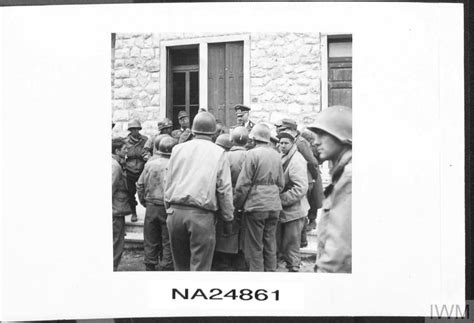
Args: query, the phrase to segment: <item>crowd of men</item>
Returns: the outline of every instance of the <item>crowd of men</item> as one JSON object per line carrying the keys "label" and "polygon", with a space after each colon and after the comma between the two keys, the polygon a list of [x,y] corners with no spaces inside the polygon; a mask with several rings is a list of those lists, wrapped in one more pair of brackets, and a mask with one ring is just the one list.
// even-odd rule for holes
{"label": "crowd of men", "polygon": [[[250,108],[240,104],[235,106],[237,125],[228,129],[209,112],[202,110],[194,117],[191,129],[189,116],[184,110],[178,113],[179,127],[173,131],[173,123],[166,118],[158,123],[158,134],[149,138],[140,134],[141,126],[139,120],[131,120],[128,124],[129,135],[125,138],[112,138],[112,187],[114,270],[117,270],[124,248],[125,216],[131,215],[131,221],[137,221],[136,207],[138,202],[146,208],[144,223],[144,262],[147,270],[205,271],[214,270],[257,271],[276,271],[278,259],[285,262],[289,272],[298,272],[301,264],[300,248],[307,245],[306,232],[316,228],[317,240],[317,255],[314,270],[318,272],[351,272],[351,253],[352,109],[340,106],[330,107],[319,113],[314,124],[301,133],[295,120],[286,118],[276,123],[274,132],[266,123],[253,123],[249,118]],[[327,160],[330,165],[331,182],[323,191],[320,164]],[[316,225],[317,209],[321,209],[320,216]]]}

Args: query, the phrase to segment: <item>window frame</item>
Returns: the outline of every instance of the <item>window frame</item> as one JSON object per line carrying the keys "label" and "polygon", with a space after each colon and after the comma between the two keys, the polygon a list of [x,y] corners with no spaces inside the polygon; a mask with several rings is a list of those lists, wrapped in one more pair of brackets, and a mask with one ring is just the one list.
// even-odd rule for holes
{"label": "window frame", "polygon": [[215,36],[192,38],[187,38],[171,40],[162,40],[160,43],[160,119],[166,118],[167,106],[167,80],[168,48],[172,47],[197,45],[199,49],[199,107],[207,110],[208,100],[208,43],[221,43],[242,41],[244,46],[243,69],[243,104],[250,105],[250,34],[235,34],[233,35]]}

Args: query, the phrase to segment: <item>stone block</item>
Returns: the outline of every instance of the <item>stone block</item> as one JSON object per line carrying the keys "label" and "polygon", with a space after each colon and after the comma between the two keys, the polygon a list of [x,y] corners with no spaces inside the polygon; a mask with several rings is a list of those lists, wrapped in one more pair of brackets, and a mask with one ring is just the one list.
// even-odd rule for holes
{"label": "stone block", "polygon": [[299,63],[300,59],[301,58],[297,55],[291,55],[287,58],[286,59],[286,63],[291,65],[295,65]]}
{"label": "stone block", "polygon": [[278,79],[282,77],[284,73],[281,67],[275,67],[277,68],[273,68],[270,72],[270,77],[275,80],[276,79]]}
{"label": "stone block", "polygon": [[300,86],[305,86],[305,87],[310,85],[310,80],[304,77],[300,77],[296,80],[296,84]]}
{"label": "stone block", "polygon": [[293,71],[296,73],[302,73],[306,71],[308,67],[304,65],[299,65],[295,67]]}
{"label": "stone block", "polygon": [[301,62],[305,64],[310,64],[319,62],[319,58],[314,55],[309,55],[307,56],[302,56],[301,58]]}
{"label": "stone block", "polygon": [[126,62],[122,59],[115,59],[114,62],[114,69],[119,69],[124,67],[124,62]]}
{"label": "stone block", "polygon": [[265,50],[261,49],[256,49],[251,51],[251,58],[258,58],[265,57],[266,55]]}
{"label": "stone block", "polygon": [[130,72],[130,77],[132,78],[136,78],[138,75],[138,69],[134,68],[136,69],[131,69]]}
{"label": "stone block", "polygon": [[305,76],[310,79],[319,79],[321,76],[321,72],[314,69],[309,69],[304,72],[304,74]]}
{"label": "stone block", "polygon": [[134,57],[135,58],[140,56],[140,48],[136,47],[132,47],[130,54],[130,57]]}
{"label": "stone block", "polygon": [[144,67],[145,65],[145,70],[148,72],[156,72],[160,71],[160,61],[157,59],[153,59],[145,62]]}
{"label": "stone block", "polygon": [[141,49],[141,57],[146,58],[154,58],[155,55],[154,50],[155,49],[148,48],[146,49]]}
{"label": "stone block", "polygon": [[155,56],[155,58],[159,59],[160,57],[160,48],[158,47],[159,48],[154,48]]}
{"label": "stone block", "polygon": [[116,79],[124,78],[128,78],[130,75],[130,70],[126,68],[124,68],[116,70],[114,75]]}
{"label": "stone block", "polygon": [[273,41],[273,45],[276,46],[274,45],[278,46],[282,46],[286,44],[285,40],[281,37],[279,37],[274,40],[276,41]]}
{"label": "stone block", "polygon": [[114,83],[113,84],[114,88],[118,88],[122,87],[123,84],[122,79],[114,79]]}
{"label": "stone block", "polygon": [[308,87],[303,86],[299,86],[301,87],[298,87],[298,95],[306,95],[308,92]]}
{"label": "stone block", "polygon": [[114,56],[116,59],[127,58],[130,56],[130,49],[128,48],[125,48],[121,49],[117,49],[115,50],[115,54]]}
{"label": "stone block", "polygon": [[152,98],[150,103],[152,107],[153,106],[156,107],[156,106],[160,106],[160,98],[159,94],[154,94]]}
{"label": "stone block", "polygon": [[143,37],[139,36],[134,39],[134,45],[139,48],[141,49],[144,48],[144,41]]}
{"label": "stone block", "polygon": [[309,91],[312,93],[320,93],[321,89],[321,80],[319,79],[314,79],[313,81],[312,79],[309,87]]}
{"label": "stone block", "polygon": [[138,93],[138,98],[143,101],[144,99],[148,97],[148,96],[147,92],[143,91],[142,91]]}
{"label": "stone block", "polygon": [[140,86],[144,88],[149,84],[150,80],[150,75],[147,73],[142,71],[140,72],[139,72],[137,77],[138,83]]}
{"label": "stone block", "polygon": [[116,121],[128,121],[129,117],[129,111],[127,110],[115,110],[113,113],[113,120]]}
{"label": "stone block", "polygon": [[288,106],[288,113],[291,117],[295,117],[299,115],[301,112],[301,106],[298,104],[293,103]]}
{"label": "stone block", "polygon": [[252,86],[250,91],[252,96],[259,96],[263,94],[264,92],[264,88],[262,87],[254,87]]}
{"label": "stone block", "polygon": [[133,92],[131,88],[124,87],[120,87],[122,88],[114,89],[114,99],[131,99],[133,95]]}
{"label": "stone block", "polygon": [[275,65],[275,59],[273,58],[263,58],[265,59],[261,59],[259,65],[260,68],[267,69],[273,68]]}
{"label": "stone block", "polygon": [[260,68],[252,68],[250,74],[251,78],[257,78],[266,76],[267,72]]}
{"label": "stone block", "polygon": [[272,43],[270,41],[266,40],[259,40],[257,44],[257,48],[262,49],[266,49],[271,47],[272,45]]}
{"label": "stone block", "polygon": [[287,114],[285,113],[278,112],[276,111],[272,111],[270,115],[269,121],[273,124],[285,118],[287,118]]}
{"label": "stone block", "polygon": [[153,46],[153,40],[150,36],[150,38],[145,38],[144,41],[144,45],[143,43],[144,48],[152,48]]}
{"label": "stone block", "polygon": [[160,86],[159,82],[151,82],[153,83],[149,83],[145,88],[145,91],[150,94],[155,94],[159,93]]}
{"label": "stone block", "polygon": [[293,95],[297,95],[298,93],[298,87],[296,86],[290,86],[289,88],[288,86],[287,92],[288,94]]}
{"label": "stone block", "polygon": [[153,73],[149,74],[151,75],[151,80],[154,81],[160,81],[160,73],[158,72]]}
{"label": "stone block", "polygon": [[160,47],[161,39],[160,35],[158,34],[153,34],[152,39],[153,48],[154,47]]}
{"label": "stone block", "polygon": [[128,69],[133,69],[137,67],[137,62],[136,58],[131,58],[124,60],[124,66]]}

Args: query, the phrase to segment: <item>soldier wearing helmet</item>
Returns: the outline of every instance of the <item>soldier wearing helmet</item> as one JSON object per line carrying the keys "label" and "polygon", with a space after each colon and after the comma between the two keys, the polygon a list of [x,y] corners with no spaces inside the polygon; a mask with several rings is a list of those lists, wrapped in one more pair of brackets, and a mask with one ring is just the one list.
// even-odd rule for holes
{"label": "soldier wearing helmet", "polygon": [[135,222],[138,220],[136,212],[136,205],[138,204],[135,197],[136,191],[136,183],[142,172],[148,155],[146,150],[144,147],[148,139],[146,136],[141,135],[139,131],[143,128],[138,120],[131,120],[128,124],[128,129],[130,132],[126,139],[128,151],[125,166],[127,178],[127,183],[129,194],[129,201],[132,211],[131,221]]}
{"label": "soldier wearing helmet", "polygon": [[232,146],[229,134],[224,133],[220,135],[219,135],[216,140],[215,143],[226,151],[228,151],[230,150]]}
{"label": "soldier wearing helmet", "polygon": [[271,136],[270,129],[264,124],[260,123],[254,126],[249,136],[255,143],[255,147],[248,151],[236,184],[234,201],[236,209],[244,213],[244,252],[250,271],[275,271],[277,266],[276,259],[276,226],[281,208],[280,193],[284,187],[283,171],[279,154],[269,145]]}
{"label": "soldier wearing helmet", "polygon": [[181,135],[185,130],[189,128],[189,123],[190,121],[188,113],[185,111],[183,110],[178,113],[178,121],[180,125],[180,128],[172,131],[171,136],[174,138],[179,139]]}
{"label": "soldier wearing helmet", "polygon": [[137,182],[137,191],[140,203],[146,208],[144,223],[144,250],[146,271],[152,271],[158,270],[168,271],[173,270],[173,263],[168,231],[166,223],[167,215],[164,203],[164,179],[165,173],[173,147],[177,144],[177,140],[167,135],[155,143],[158,152],[155,158],[149,160],[146,164],[143,172]]}
{"label": "soldier wearing helmet", "polygon": [[331,176],[331,184],[325,189],[322,214],[317,227],[318,247],[315,272],[337,272],[350,273],[352,268],[351,228],[352,156],[352,109],[342,106],[332,106],[322,111],[317,117],[314,124],[307,128],[317,134],[315,142],[319,156],[321,161],[330,161],[333,165],[330,172]]}
{"label": "soldier wearing helmet", "polygon": [[157,145],[156,143],[157,139],[161,139],[162,138],[166,135],[171,135],[173,125],[171,120],[167,118],[162,119],[164,120],[158,122],[158,134],[155,135],[149,138],[145,144],[144,148],[146,149],[148,153],[147,152],[146,160],[147,160],[152,156],[156,155],[158,151],[158,147],[159,143]]}
{"label": "soldier wearing helmet", "polygon": [[196,115],[193,123],[192,130],[194,136],[193,140],[177,145],[174,149],[168,165],[165,186],[165,201],[169,206],[169,215],[167,220],[175,271],[210,271],[216,241],[215,216],[217,212],[224,222],[224,228],[226,233],[231,230],[234,210],[233,203],[231,178],[229,165],[223,149],[213,143],[211,137],[216,133],[216,120],[210,112],[201,112]]}

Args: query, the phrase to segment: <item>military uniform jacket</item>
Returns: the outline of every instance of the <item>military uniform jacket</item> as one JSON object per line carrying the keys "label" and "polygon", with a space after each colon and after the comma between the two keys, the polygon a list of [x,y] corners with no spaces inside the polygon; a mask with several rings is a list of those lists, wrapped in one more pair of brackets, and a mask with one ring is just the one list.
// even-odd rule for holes
{"label": "military uniform jacket", "polygon": [[140,138],[134,138],[129,135],[126,139],[128,150],[125,167],[126,171],[135,174],[140,174],[143,170],[145,163],[144,155],[146,154],[146,150],[144,148],[145,144],[148,139],[146,136],[140,135]]}
{"label": "military uniform jacket", "polygon": [[146,163],[145,167],[136,184],[138,196],[141,203],[144,202],[150,203],[158,205],[164,205],[164,179],[166,168],[170,159],[157,155],[156,159],[152,159]]}
{"label": "military uniform jacket", "polygon": [[303,156],[307,163],[308,177],[308,182],[314,182],[313,189],[311,193],[314,200],[316,206],[319,208],[322,206],[322,201],[324,197],[323,192],[322,180],[318,162],[314,154],[308,141],[300,135],[298,135],[295,140],[295,143],[300,154]]}
{"label": "military uniform jacket", "polygon": [[233,146],[227,153],[227,155],[229,162],[231,174],[232,183],[232,187],[235,188],[237,181],[239,175],[242,169],[244,161],[245,161],[246,157],[247,151],[245,147],[239,146]]}
{"label": "military uniform jacket", "polygon": [[174,204],[201,208],[210,211],[215,211],[219,210],[224,221],[228,221],[232,220],[234,211],[230,167],[223,149],[215,144],[206,136],[196,136],[193,140],[175,146],[168,165],[168,170],[165,179],[165,200],[167,204],[174,205]]}
{"label": "military uniform jacket", "polygon": [[295,145],[286,156],[283,156],[283,160],[288,159],[284,164],[284,172],[285,186],[284,190],[280,195],[283,209],[280,215],[280,222],[284,223],[305,217],[309,206],[306,195],[308,188],[308,182],[306,161],[301,154],[297,150]]}
{"label": "military uniform jacket", "polygon": [[112,154],[112,216],[123,216],[131,214],[131,209],[128,199],[129,201],[128,193],[126,177],[120,163],[120,157]]}
{"label": "military uniform jacket", "polygon": [[[331,185],[326,189],[327,195],[323,202],[323,210],[317,228],[318,246],[316,264],[317,272],[332,272],[351,273],[352,253],[351,243],[352,241],[351,229],[352,189],[352,151],[350,150],[344,153],[337,164],[331,170],[333,178]],[[340,175],[334,176],[339,171]]]}
{"label": "military uniform jacket", "polygon": [[248,151],[243,167],[236,183],[234,205],[238,208],[248,212],[257,211],[279,211],[282,209],[279,195],[284,187],[283,171],[279,154],[270,145],[259,145]]}

